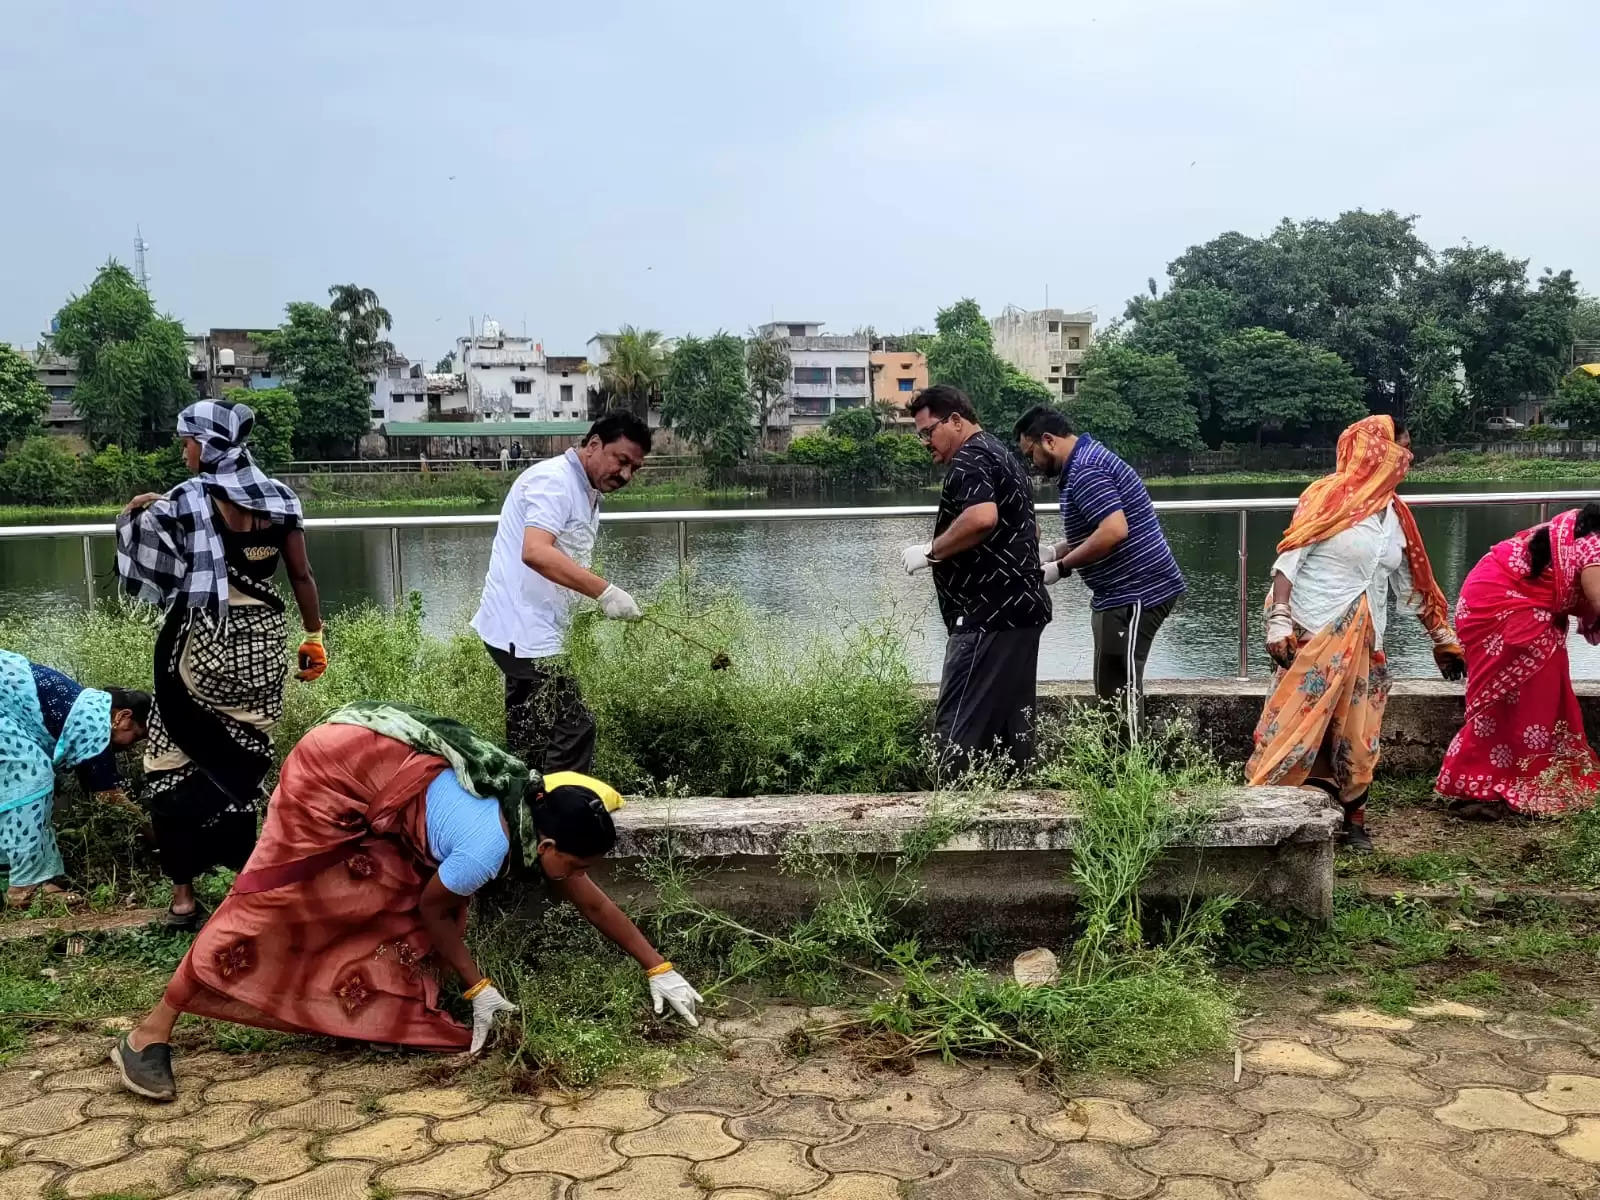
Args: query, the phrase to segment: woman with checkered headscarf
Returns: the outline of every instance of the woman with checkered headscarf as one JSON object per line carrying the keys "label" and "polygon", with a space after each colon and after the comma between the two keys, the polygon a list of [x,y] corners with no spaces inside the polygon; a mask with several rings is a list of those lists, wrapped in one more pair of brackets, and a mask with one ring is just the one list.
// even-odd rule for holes
{"label": "woman with checkered headscarf", "polygon": [[245,404],[207,400],[180,412],[177,429],[192,478],[163,495],[149,493],[133,499],[118,518],[117,572],[128,593],[167,611],[156,648],[154,706],[143,767],[163,869],[174,885],[169,924],[194,929],[206,916],[193,896],[193,878],[217,866],[241,869],[253,847],[264,781],[273,764],[270,731],[281,715],[287,666],[285,605],[271,584],[281,560],[286,569],[306,634],[299,650],[299,680],[316,680],[326,668],[319,600],[304,544],[301,504],[292,490],[258,470],[246,446],[256,415]]}

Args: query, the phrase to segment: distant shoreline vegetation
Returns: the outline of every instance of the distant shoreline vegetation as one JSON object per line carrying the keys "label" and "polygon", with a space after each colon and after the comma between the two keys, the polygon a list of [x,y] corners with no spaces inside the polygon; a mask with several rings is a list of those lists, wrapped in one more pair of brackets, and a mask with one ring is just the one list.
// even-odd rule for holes
{"label": "distant shoreline vegetation", "polygon": [[[813,468],[812,478],[822,486],[851,485],[870,490],[934,485],[926,464],[906,463],[876,474],[849,453],[841,464],[756,461],[711,475],[701,472],[663,480],[643,479],[606,499],[609,507],[631,509],[668,499],[689,502],[764,497],[783,493],[778,472],[801,466]],[[516,474],[463,468],[437,472],[370,475],[312,475],[303,495],[308,516],[319,516],[326,510],[370,509],[377,513],[390,508],[490,509],[499,505]],[[1600,460],[1526,458],[1450,450],[1415,464],[1407,477],[1411,483],[1535,483],[1543,481],[1600,481]],[[120,509],[122,500],[52,504],[0,504],[0,525],[51,520],[60,523],[110,521]],[[1282,484],[1296,490],[1325,472],[1306,470],[1147,476],[1145,481],[1153,489],[1202,484],[1209,486]],[[131,480],[126,496],[146,489]]]}

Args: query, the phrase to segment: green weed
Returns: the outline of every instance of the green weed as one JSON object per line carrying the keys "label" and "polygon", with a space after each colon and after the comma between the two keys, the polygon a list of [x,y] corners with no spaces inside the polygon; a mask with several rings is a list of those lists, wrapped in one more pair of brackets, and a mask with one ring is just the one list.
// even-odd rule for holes
{"label": "green weed", "polygon": [[1600,885],[1600,806],[1589,806],[1568,814],[1565,819],[1564,835],[1558,841],[1557,863],[1559,871],[1567,880],[1589,887]]}
{"label": "green weed", "polygon": [[1364,875],[1399,878],[1413,883],[1430,884],[1446,883],[1477,874],[1482,864],[1463,854],[1425,851],[1410,855],[1397,855],[1381,851],[1368,855],[1341,855],[1339,859],[1340,873],[1347,875]]}
{"label": "green weed", "polygon": [[190,943],[186,935],[148,929],[104,935],[78,935],[84,944],[84,953],[69,955],[67,937],[22,938],[6,942],[0,958],[0,1057],[19,1048],[25,1031],[40,1025],[87,1022],[150,1008],[159,997]]}
{"label": "green weed", "polygon": [[520,1037],[509,1054],[508,1069],[527,1091],[549,1082],[567,1088],[585,1088],[618,1071],[645,1078],[663,1069],[674,1055],[660,1032],[664,1027],[648,1014],[647,992],[639,969],[567,906],[552,906],[531,920],[517,913],[479,913],[469,931],[469,943],[479,967],[519,1009]]}
{"label": "green weed", "polygon": [[948,960],[903,933],[902,916],[919,893],[919,867],[983,804],[985,792],[940,792],[930,803],[928,818],[888,868],[834,853],[833,833],[814,832],[794,839],[784,869],[818,884],[819,898],[812,915],[784,934],[759,931],[692,900],[692,882],[670,858],[651,868],[663,905],[657,917],[679,942],[722,956],[729,973],[703,990],[711,998],[750,978],[851,982],[876,994],[864,1010],[824,1031],[860,1039],[863,1054],[895,1058],[923,1052],[1006,1055],[1055,1070],[1148,1069],[1225,1044],[1231,1027],[1232,999],[1207,967],[1207,949],[1219,931],[1226,903],[1212,901],[1168,929],[1160,946],[1146,940],[1137,887],[1152,863],[1173,841],[1194,832],[1209,812],[1198,794],[1174,800],[1174,790],[1215,780],[1216,771],[1182,735],[1124,750],[1108,715],[1088,712],[1047,739],[1043,774],[1084,800],[1084,814],[1075,845],[1074,877],[1081,894],[1082,932],[1067,956],[1071,968],[1059,983],[1028,989],[960,960]]}
{"label": "green weed", "polygon": [[[902,790],[923,781],[925,760],[921,744],[925,707],[916,695],[902,635],[891,619],[848,625],[831,635],[792,635],[772,618],[729,595],[714,596],[686,610],[678,587],[668,586],[647,608],[648,621],[623,626],[587,611],[576,618],[568,639],[568,659],[598,726],[597,772],[625,790],[649,791],[670,779],[680,788],[697,795],[744,796],[763,793]],[[713,671],[710,654],[656,623],[683,630],[730,656],[731,669]]]}
{"label": "green weed", "polygon": [[1506,990],[1505,982],[1498,972],[1490,970],[1477,970],[1470,972],[1451,982],[1444,990],[1446,996],[1452,999],[1463,1000],[1503,995]]}

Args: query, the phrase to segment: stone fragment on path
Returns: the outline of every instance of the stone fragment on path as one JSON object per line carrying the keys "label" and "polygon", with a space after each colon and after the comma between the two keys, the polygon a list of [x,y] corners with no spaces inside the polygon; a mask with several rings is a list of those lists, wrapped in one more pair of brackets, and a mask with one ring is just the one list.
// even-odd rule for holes
{"label": "stone fragment on path", "polygon": [[1438,1197],[1453,1200],[1487,1200],[1489,1189],[1484,1182],[1459,1170],[1440,1152],[1424,1147],[1391,1142],[1379,1147],[1374,1161],[1353,1180],[1361,1189],[1387,1197],[1407,1198]]}
{"label": "stone fragment on path", "polygon": [[611,1146],[611,1135],[604,1130],[593,1128],[573,1128],[561,1131],[533,1145],[506,1151],[500,1158],[500,1167],[510,1173],[554,1173],[584,1179],[605,1175],[622,1164],[623,1160]]}
{"label": "stone fragment on path", "polygon": [[1047,948],[1038,947],[1024,951],[1016,956],[1013,963],[1013,975],[1016,982],[1024,987],[1038,987],[1058,983],[1060,976],[1060,968],[1056,955]]}
{"label": "stone fragment on path", "polygon": [[1437,1000],[1424,1005],[1411,1007],[1407,1010],[1412,1016],[1421,1019],[1456,1019],[1472,1021],[1487,1021],[1494,1015],[1486,1010],[1459,1002],[1446,1000]]}
{"label": "stone fragment on path", "polygon": [[388,1168],[379,1174],[378,1183],[396,1192],[416,1191],[456,1198],[476,1195],[492,1189],[502,1178],[492,1165],[493,1147],[481,1144],[468,1144],[448,1148],[433,1156],[411,1164]]}
{"label": "stone fragment on path", "polygon": [[1244,1057],[1245,1065],[1252,1070],[1265,1074],[1290,1074],[1329,1079],[1336,1078],[1346,1073],[1346,1066],[1330,1056],[1305,1044],[1285,1039],[1265,1039],[1246,1052]]}
{"label": "stone fragment on path", "polygon": [[1547,1141],[1524,1133],[1497,1133],[1484,1135],[1471,1148],[1456,1155],[1454,1160],[1466,1170],[1490,1182],[1508,1181],[1554,1183],[1591,1194],[1598,1177],[1594,1168],[1568,1159],[1553,1149]]}
{"label": "stone fragment on path", "polygon": [[1544,1135],[1555,1135],[1567,1130],[1567,1120],[1563,1117],[1533,1106],[1516,1093],[1500,1089],[1478,1088],[1462,1088],[1451,1102],[1434,1110],[1434,1116],[1444,1124],[1472,1132],[1495,1130],[1518,1131]]}
{"label": "stone fragment on path", "polygon": [[1373,1200],[1372,1194],[1353,1185],[1337,1170],[1325,1164],[1310,1162],[1283,1162],[1275,1165],[1267,1177],[1246,1186],[1244,1193],[1250,1200]]}
{"label": "stone fragment on path", "polygon": [[647,1128],[622,1134],[613,1144],[620,1153],[631,1158],[658,1156],[670,1156],[697,1162],[722,1157],[737,1150],[742,1143],[723,1132],[723,1118],[707,1113],[681,1113],[674,1114]]}
{"label": "stone fragment on path", "polygon": [[1415,1028],[1415,1020],[1408,1018],[1395,1016],[1367,1008],[1354,1008],[1334,1012],[1318,1014],[1313,1018],[1318,1022],[1337,1029],[1360,1030],[1375,1032],[1407,1032]]}
{"label": "stone fragment on path", "polygon": [[1600,1114],[1600,1077],[1584,1074],[1553,1074],[1548,1077],[1545,1087],[1537,1091],[1526,1093],[1525,1097],[1531,1104],[1554,1113],[1593,1115]]}

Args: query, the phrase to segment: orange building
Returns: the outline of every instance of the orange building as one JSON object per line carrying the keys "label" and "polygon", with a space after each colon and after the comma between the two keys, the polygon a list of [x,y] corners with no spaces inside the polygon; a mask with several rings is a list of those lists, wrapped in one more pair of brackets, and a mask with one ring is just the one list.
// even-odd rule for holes
{"label": "orange building", "polygon": [[870,375],[873,404],[880,407],[889,406],[901,411],[901,419],[910,420],[903,413],[904,407],[914,396],[930,385],[925,354],[913,351],[902,352],[874,350],[870,356]]}

